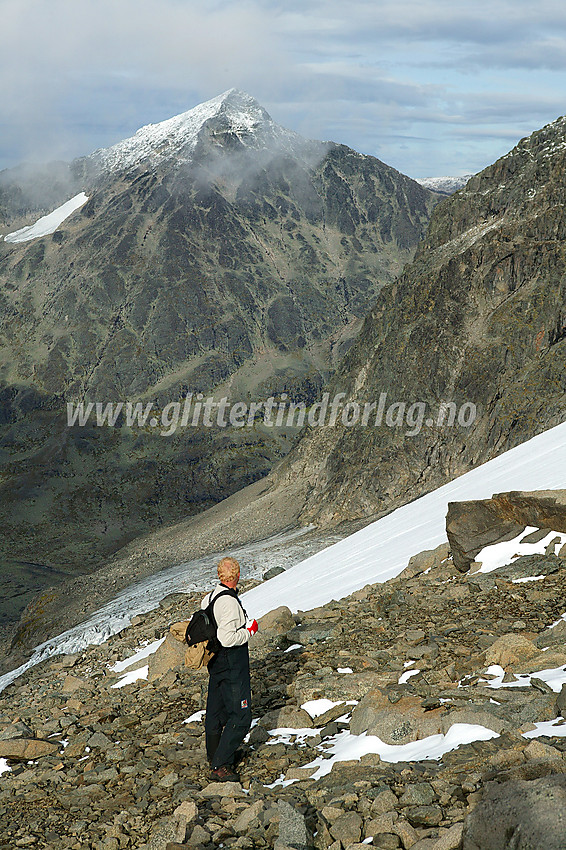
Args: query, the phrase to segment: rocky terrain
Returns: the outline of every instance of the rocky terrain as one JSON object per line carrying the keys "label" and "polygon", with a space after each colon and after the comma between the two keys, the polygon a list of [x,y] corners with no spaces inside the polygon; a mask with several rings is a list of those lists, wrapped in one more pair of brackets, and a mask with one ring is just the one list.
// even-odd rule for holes
{"label": "rocky terrain", "polygon": [[19,598],[30,563],[46,571],[33,577],[36,592],[59,577],[53,570],[83,573],[135,537],[202,510],[264,476],[289,449],[300,428],[295,424],[268,428],[259,420],[249,427],[184,427],[167,437],[149,423],[129,427],[122,416],[114,427],[67,425],[67,403],[112,402],[151,404],[158,421],[166,404],[184,400],[189,391],[245,403],[285,394],[294,402],[312,403],[354,338],[378,292],[395,280],[425,231],[432,207],[440,198],[385,164],[337,144],[309,141],[277,125],[252,97],[233,90],[183,115],[142,129],[132,138],[66,166],[56,165],[36,180],[24,168],[3,174],[0,184],[0,216],[3,234],[35,221],[43,196],[44,212],[70,195],[84,191],[89,200],[50,235],[20,243],[0,241],[0,400],[1,520],[10,560],[0,562],[3,597]]}
{"label": "rocky terrain", "polygon": [[[197,597],[175,594],[102,645],[75,656],[55,657],[20,677],[0,695],[0,754],[12,767],[0,776],[0,847],[45,847],[78,850],[182,850],[211,850],[217,847],[337,850],[366,846],[420,850],[504,850],[513,836],[515,850],[563,848],[563,832],[558,816],[566,797],[566,741],[561,720],[542,737],[524,737],[540,723],[566,715],[566,687],[555,693],[543,678],[517,676],[551,668],[566,668],[566,551],[551,543],[544,554],[521,557],[497,571],[461,573],[453,564],[448,544],[413,557],[402,575],[311,611],[275,610],[264,616],[251,651],[254,724],[240,764],[241,784],[208,782],[202,721],[207,675],[182,667],[183,647],[170,637],[148,658],[138,661],[131,669],[147,664],[146,676],[124,684],[127,671],[116,672],[110,667],[166,633],[168,626],[196,606]],[[434,760],[389,761],[372,752],[341,762],[335,752],[349,732],[363,742],[369,734],[394,748],[454,729],[456,724],[477,724],[494,737],[459,746]],[[328,700],[313,711],[313,701]]]}
{"label": "rocky terrain", "polygon": [[[311,428],[276,471],[277,480],[309,479],[312,487],[300,521],[331,525],[346,519],[380,515],[431,490],[564,420],[566,333],[564,239],[564,173],[566,169],[566,119],[561,118],[522,141],[508,154],[469,180],[465,187],[441,203],[434,211],[426,237],[419,246],[416,257],[385,296],[380,295],[330,386],[330,393],[345,392],[343,403],[375,404],[367,425],[352,423],[356,408],[349,410],[350,422],[344,424],[340,417],[335,426]],[[456,417],[466,404],[476,405],[475,421],[462,425]],[[414,403],[427,405],[417,429],[406,414]],[[383,393],[386,410],[395,403],[388,420],[385,411],[376,426],[377,405]],[[452,417],[442,418],[442,402],[453,404]]]}

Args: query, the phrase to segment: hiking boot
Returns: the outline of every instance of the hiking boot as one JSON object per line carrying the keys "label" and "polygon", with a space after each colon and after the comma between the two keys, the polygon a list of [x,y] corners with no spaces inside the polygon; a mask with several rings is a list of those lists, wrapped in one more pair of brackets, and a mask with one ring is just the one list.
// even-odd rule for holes
{"label": "hiking boot", "polygon": [[214,769],[213,768],[210,774],[210,779],[214,781],[225,782],[240,782],[240,778],[239,776],[230,765],[223,765]]}

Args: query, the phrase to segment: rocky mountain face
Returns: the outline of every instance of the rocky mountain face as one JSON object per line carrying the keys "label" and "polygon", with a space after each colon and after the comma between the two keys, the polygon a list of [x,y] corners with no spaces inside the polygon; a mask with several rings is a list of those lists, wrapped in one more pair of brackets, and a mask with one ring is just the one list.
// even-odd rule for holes
{"label": "rocky mountain face", "polygon": [[[129,427],[121,416],[113,429],[93,422],[67,427],[67,402],[151,402],[158,418],[167,404],[198,393],[237,402],[281,396],[311,404],[358,332],[364,315],[382,288],[390,288],[422,236],[437,197],[378,160],[333,143],[311,142],[276,125],[253,98],[233,90],[183,115],[142,129],[131,138],[54,171],[30,193],[33,183],[10,171],[0,183],[0,210],[3,234],[29,223],[73,192],[88,194],[88,201],[49,236],[20,243],[0,241],[0,393],[1,517],[9,575],[21,577],[23,565],[72,571],[88,569],[133,537],[162,524],[203,509],[263,476],[288,450],[299,428],[266,426],[216,428],[186,427],[165,438],[150,424]],[[20,587],[5,586],[7,596],[26,592],[26,578]]]}
{"label": "rocky mountain face", "polygon": [[[51,658],[18,678],[0,695],[0,755],[12,769],[0,775],[0,847],[41,846],[87,850],[134,848],[141,850],[212,850],[217,847],[358,850],[369,843],[384,850],[506,850],[512,837],[517,850],[562,848],[566,763],[566,685],[556,691],[533,671],[566,665],[566,551],[525,556],[491,573],[462,574],[452,563],[447,543],[434,550],[414,555],[403,574],[383,584],[365,586],[350,596],[294,615],[285,607],[265,614],[250,649],[254,724],[239,765],[241,783],[209,782],[202,714],[206,697],[207,673],[183,668],[184,646],[169,636],[154,653],[117,672],[111,667],[157,637],[198,605],[199,595],[173,594],[105,643],[77,654]],[[424,737],[456,734],[461,724],[484,727],[487,739],[448,748],[441,757],[421,760],[403,750],[403,761],[395,747],[422,745]],[[367,744],[366,736],[378,736],[382,753],[359,753]],[[146,665],[141,678],[122,676]],[[551,720],[543,737],[536,725]],[[328,700],[316,713],[313,701]],[[345,751],[344,740],[360,745]]]}
{"label": "rocky mountain face", "polygon": [[[344,391],[343,403],[357,403],[361,408],[350,406],[333,426],[312,428],[278,469],[279,482],[305,475],[313,487],[301,520],[331,525],[345,519],[382,514],[433,489],[564,420],[566,340],[565,223],[566,119],[561,118],[529,137],[435,208],[427,234],[412,262],[385,295],[381,293],[330,386],[330,396]],[[362,424],[365,404],[375,404],[364,428]]]}

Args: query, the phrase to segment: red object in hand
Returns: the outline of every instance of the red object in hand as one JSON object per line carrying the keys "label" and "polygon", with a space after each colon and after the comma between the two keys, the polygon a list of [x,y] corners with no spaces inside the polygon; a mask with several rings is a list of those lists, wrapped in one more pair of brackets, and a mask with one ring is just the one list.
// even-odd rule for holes
{"label": "red object in hand", "polygon": [[257,622],[254,618],[252,621],[248,621],[248,623],[246,627],[250,635],[251,636],[255,634],[258,630],[258,624]]}

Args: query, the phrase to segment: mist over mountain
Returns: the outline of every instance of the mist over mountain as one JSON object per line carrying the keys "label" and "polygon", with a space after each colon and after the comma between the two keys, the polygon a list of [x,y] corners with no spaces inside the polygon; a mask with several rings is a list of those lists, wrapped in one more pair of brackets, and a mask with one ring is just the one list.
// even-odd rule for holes
{"label": "mist over mountain", "polygon": [[313,402],[359,331],[364,316],[380,291],[393,283],[423,235],[437,197],[384,163],[340,145],[307,140],[277,125],[252,97],[232,89],[209,102],[163,123],[142,128],[131,138],[69,164],[45,167],[40,181],[26,168],[4,172],[0,180],[1,233],[8,236],[74,195],[84,192],[89,200],[45,236],[20,242],[0,240],[0,436],[2,516],[8,577],[4,597],[26,599],[28,571],[34,566],[33,588],[56,578],[54,570],[85,571],[138,535],[205,508],[265,475],[290,448],[298,427],[185,428],[166,438],[150,427],[109,427],[66,425],[67,402],[143,402],[159,410],[191,393],[248,401],[286,394],[294,401]]}

